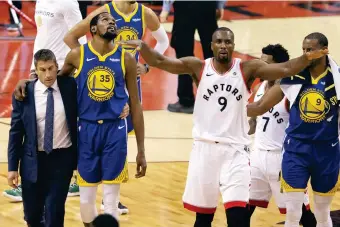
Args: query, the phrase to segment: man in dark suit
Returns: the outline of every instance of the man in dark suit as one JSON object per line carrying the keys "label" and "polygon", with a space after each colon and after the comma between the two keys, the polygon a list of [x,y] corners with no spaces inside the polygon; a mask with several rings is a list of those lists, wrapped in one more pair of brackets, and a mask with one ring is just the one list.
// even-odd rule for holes
{"label": "man in dark suit", "polygon": [[[65,204],[69,186],[73,172],[77,164],[77,86],[73,77],[57,77],[57,73],[58,67],[55,56],[51,50],[41,49],[34,56],[34,62],[38,79],[28,83],[27,88],[27,95],[24,101],[19,101],[12,97],[13,113],[12,111],[11,128],[9,134],[8,157],[8,182],[10,186],[16,187],[18,183],[18,168],[20,163],[20,171],[22,187],[22,193],[25,219],[29,227],[64,227]],[[45,223],[41,222],[44,214]]]}

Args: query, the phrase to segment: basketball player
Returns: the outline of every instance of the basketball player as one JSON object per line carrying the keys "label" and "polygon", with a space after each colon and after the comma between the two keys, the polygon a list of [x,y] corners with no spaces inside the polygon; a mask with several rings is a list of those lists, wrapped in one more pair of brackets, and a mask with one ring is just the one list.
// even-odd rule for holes
{"label": "basketball player", "polygon": [[196,213],[195,227],[207,227],[211,225],[217,205],[220,191],[222,195],[227,218],[228,227],[244,227],[250,225],[246,206],[249,200],[250,169],[249,162],[249,146],[251,142],[248,134],[249,126],[246,114],[246,106],[250,95],[249,88],[256,77],[266,80],[273,80],[295,74],[308,65],[311,59],[319,58],[328,52],[319,50],[306,53],[285,63],[275,64],[268,64],[258,59],[244,62],[232,56],[234,49],[234,34],[229,28],[221,27],[214,32],[211,45],[215,57],[202,61],[195,57],[186,57],[178,59],[164,56],[155,51],[141,40],[133,40],[122,42],[122,44],[134,46],[138,48],[144,60],[150,65],[164,70],[174,74],[192,74],[194,82],[199,83],[194,110],[194,126],[193,130],[194,144],[189,163],[186,187],[183,197],[184,207]]}
{"label": "basketball player", "polygon": [[[250,207],[250,216],[252,215],[256,207],[267,208],[269,202],[273,194],[281,215],[286,213],[285,203],[283,195],[280,191],[280,181],[279,177],[281,168],[282,158],[282,145],[285,135],[285,131],[289,118],[289,102],[282,94],[282,100],[268,111],[257,117],[252,117],[249,121],[250,129],[248,135],[252,135],[255,131],[254,148],[250,155],[251,175],[250,199],[249,201]],[[287,50],[279,44],[266,46],[262,50],[261,60],[270,64],[285,62],[289,60],[289,56]],[[316,226],[316,221],[314,215],[310,210],[308,192],[305,195],[305,203],[302,208],[303,212],[300,223],[306,227],[311,227]],[[255,94],[254,101],[258,101],[265,93],[269,89],[274,85],[275,81],[264,81],[253,90]]]}
{"label": "basketball player", "polygon": [[[117,27],[120,29],[116,40],[142,39],[145,33],[145,28],[148,28],[151,32],[152,36],[156,39],[157,43],[154,49],[162,54],[165,52],[169,45],[169,40],[167,35],[156,14],[149,8],[135,1],[113,1],[100,7],[91,13],[83,20],[71,29],[64,38],[65,43],[71,48],[78,47],[80,44],[78,39],[86,34],[89,30],[90,22],[94,16],[102,12],[109,12],[116,20]],[[139,75],[137,79],[140,101],[142,102],[141,80],[139,76],[148,72],[150,67],[146,64],[137,63],[137,75]],[[134,55],[138,63],[139,60],[139,53],[133,48],[125,47],[126,50]],[[133,133],[133,126],[130,114],[127,118],[128,128],[128,133]],[[129,212],[128,208],[119,203],[120,213],[125,214]]]}
{"label": "basketball player", "polygon": [[90,25],[90,31],[94,38],[91,42],[71,50],[66,58],[64,67],[61,71],[61,75],[69,75],[74,69],[78,69],[75,75],[78,86],[79,126],[78,147],[79,151],[78,172],[78,183],[80,187],[80,207],[82,219],[85,226],[89,226],[97,215],[95,203],[96,197],[97,185],[102,182],[104,196],[105,212],[110,214],[117,218],[117,207],[119,200],[120,183],[128,181],[127,160],[127,126],[126,121],[118,118],[125,104],[130,101],[132,119],[136,134],[138,151],[137,158],[137,178],[145,176],[146,166],[144,147],[144,125],[142,109],[138,96],[136,69],[136,60],[132,55],[113,43],[118,33],[114,18],[108,13],[104,12],[92,18]]}
{"label": "basketball player", "polygon": [[[106,12],[110,13],[115,18],[119,32],[116,40],[142,39],[145,33],[145,27],[150,30],[152,35],[157,41],[155,48],[155,50],[162,54],[165,52],[169,45],[169,40],[164,28],[160,24],[158,17],[151,9],[135,1],[113,1],[100,7],[91,13],[83,20],[70,30],[64,38],[65,43],[71,48],[77,47],[80,45],[78,39],[83,36],[88,32],[91,19],[99,13]],[[146,74],[149,70],[149,66],[147,64],[143,65],[138,62],[137,69],[137,75]],[[139,54],[135,48],[127,47],[123,47],[135,56],[137,63],[139,60]],[[137,79],[140,99],[142,102],[141,91],[141,83],[140,78]],[[129,132],[133,130],[132,125],[131,118],[128,117]]]}
{"label": "basketball player", "polygon": [[[35,20],[37,27],[37,32],[34,44],[33,55],[40,49],[50,49],[55,55],[60,70],[64,63],[66,56],[70,49],[63,41],[63,38],[69,30],[82,20],[78,2],[75,0],[59,0],[51,1],[37,0],[35,7]],[[3,191],[3,195],[15,201],[22,201],[21,190],[21,184],[17,188]],[[69,190],[68,196],[75,196],[79,195],[79,187],[75,184],[71,184]],[[34,61],[32,59],[31,70],[31,77],[36,78]],[[86,43],[86,36],[80,36],[78,42],[82,44]]]}
{"label": "basketball player", "polygon": [[[340,85],[338,80],[339,76],[338,67],[330,56],[324,56],[319,59],[312,61],[310,65],[292,77],[282,79],[279,86],[273,86],[258,102],[248,105],[248,116],[255,116],[267,110],[278,103],[282,96],[282,91],[290,102],[290,112],[289,121],[283,145],[283,156],[282,165],[281,184],[284,191],[287,212],[286,217],[285,226],[298,226],[301,215],[301,209],[304,199],[304,192],[310,177],[311,179],[311,185],[314,192],[314,211],[317,222],[317,226],[328,227],[333,225],[330,216],[330,205],[337,188],[337,184],[339,169],[340,151],[339,147],[338,116]],[[305,37],[302,47],[305,53],[312,51],[327,49],[328,45],[328,40],[324,34],[315,32]]]}

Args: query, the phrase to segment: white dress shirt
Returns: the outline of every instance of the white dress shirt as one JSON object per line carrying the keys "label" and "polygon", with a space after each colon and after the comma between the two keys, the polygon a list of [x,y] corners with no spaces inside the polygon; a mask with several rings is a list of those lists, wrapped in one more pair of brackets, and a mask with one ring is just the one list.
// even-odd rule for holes
{"label": "white dress shirt", "polygon": [[[60,91],[56,80],[52,86],[53,90],[54,104],[54,114],[53,137],[53,149],[64,148],[69,148],[72,144],[66,118],[64,106]],[[35,105],[37,125],[37,133],[38,151],[44,151],[44,141],[45,121],[47,101],[48,89],[44,84],[38,80],[35,84],[34,92],[35,98]]]}
{"label": "white dress shirt", "polygon": [[[66,56],[71,49],[65,44],[63,40],[67,32],[83,19],[82,18],[77,0],[37,0],[35,8],[35,20],[37,27],[37,32],[34,44],[33,56],[39,49],[50,49],[55,54],[60,70],[64,63]],[[80,44],[86,44],[86,36],[79,39]],[[32,59],[31,70],[36,68],[34,66],[34,61]]]}

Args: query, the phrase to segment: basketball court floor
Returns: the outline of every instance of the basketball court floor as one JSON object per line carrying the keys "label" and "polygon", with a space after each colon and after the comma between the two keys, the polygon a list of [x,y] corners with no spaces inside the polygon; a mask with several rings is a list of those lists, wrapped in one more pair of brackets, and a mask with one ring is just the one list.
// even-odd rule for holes
{"label": "basketball court floor", "polygon": [[[192,115],[171,113],[166,110],[167,103],[176,102],[177,76],[152,68],[149,74],[142,77],[143,95],[143,103],[146,133],[145,145],[148,164],[147,175],[141,179],[134,179],[135,168],[136,144],[134,136],[129,136],[129,160],[130,182],[121,186],[121,201],[131,210],[129,215],[120,216],[121,227],[186,227],[193,226],[194,214],[184,209],[181,200],[185,184],[188,162],[192,144],[191,130],[192,126]],[[340,22],[340,2],[298,2],[290,1],[284,2],[272,1],[268,2],[254,1],[245,2],[241,1],[229,1],[225,9],[224,20],[219,22],[219,26],[227,26],[235,32],[235,57],[239,57],[245,60],[260,57],[262,47],[268,44],[280,43],[288,49],[291,57],[298,57],[302,52],[302,40],[308,34],[315,31],[322,32],[328,37],[330,53],[336,61],[340,63],[340,30],[338,26]],[[24,39],[15,39],[15,33],[9,33],[0,27],[0,192],[7,188],[7,147],[11,108],[11,94],[18,79],[27,78],[32,59],[33,39],[36,30],[29,24],[24,21]],[[23,218],[22,203],[12,202],[0,195],[0,226],[20,227],[25,225]],[[284,216],[280,214],[272,200],[268,209],[257,209],[252,219],[252,226],[258,227],[281,226],[276,224],[284,220]],[[67,198],[66,209],[66,227],[82,227],[79,210],[79,197]],[[222,203],[220,203],[213,223],[213,227],[226,226],[225,215]],[[0,23],[8,23],[8,7],[0,1]],[[33,19],[34,3],[24,2],[23,11]],[[340,209],[340,191],[336,196],[332,205],[333,213]],[[196,36],[195,55],[202,58],[202,52],[198,36]],[[170,22],[163,24],[171,38],[172,20],[170,16]],[[154,41],[148,32],[144,39],[153,46]],[[102,196],[99,186],[97,204],[99,209]],[[175,56],[173,49],[169,48],[165,54],[169,56]],[[155,12],[160,12],[160,7],[155,7]],[[94,10],[91,6],[89,11]]]}

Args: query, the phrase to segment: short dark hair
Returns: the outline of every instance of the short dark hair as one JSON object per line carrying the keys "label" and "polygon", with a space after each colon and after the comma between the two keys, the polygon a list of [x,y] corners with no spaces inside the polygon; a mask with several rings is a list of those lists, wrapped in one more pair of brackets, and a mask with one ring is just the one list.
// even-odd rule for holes
{"label": "short dark hair", "polygon": [[217,28],[214,32],[213,35],[214,37],[214,34],[220,31],[223,31],[228,32],[228,31],[232,33],[233,37],[234,35],[234,34],[232,30],[226,27],[221,27]]}
{"label": "short dark hair", "polygon": [[42,49],[38,51],[34,54],[34,65],[37,66],[38,61],[47,61],[51,60],[55,62],[56,63],[57,63],[55,55],[51,50],[47,49]]}
{"label": "short dark hair", "polygon": [[101,214],[94,219],[93,223],[94,227],[119,227],[119,223],[118,222],[112,215],[108,214]]}
{"label": "short dark hair", "polygon": [[109,12],[102,12],[98,14],[93,17],[90,22],[90,30],[92,37],[94,35],[92,31],[91,30],[92,26],[93,26],[97,25],[99,18],[101,14],[107,13]]}
{"label": "short dark hair", "polygon": [[274,45],[270,44],[263,48],[262,49],[262,53],[267,55],[271,55],[273,57],[273,61],[277,63],[280,63],[285,62],[289,60],[289,55],[287,50],[280,44],[276,44]]}
{"label": "short dark hair", "polygon": [[315,32],[311,33],[304,38],[307,39],[314,39],[318,40],[318,42],[322,48],[323,47],[328,46],[328,41],[327,37],[323,34],[319,32]]}

